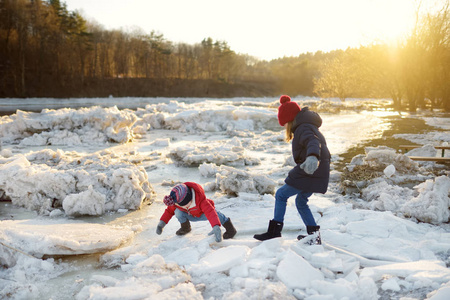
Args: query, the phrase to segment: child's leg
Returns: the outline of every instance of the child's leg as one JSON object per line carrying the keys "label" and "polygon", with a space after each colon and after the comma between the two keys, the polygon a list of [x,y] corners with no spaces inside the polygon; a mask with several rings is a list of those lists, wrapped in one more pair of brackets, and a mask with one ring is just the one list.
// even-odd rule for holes
{"label": "child's leg", "polygon": [[189,217],[188,213],[185,212],[178,209],[175,209],[175,213],[174,211],[176,217],[180,223],[181,226],[179,230],[176,231],[176,235],[180,235],[178,236],[184,235],[190,232],[191,230],[190,222],[188,217]]}
{"label": "child's leg", "polygon": [[283,223],[284,221],[284,217],[288,198],[296,194],[301,193],[301,190],[299,190],[289,185],[286,184],[284,185],[278,189],[275,195],[275,196],[274,219],[272,220]]}
{"label": "child's leg", "polygon": [[194,222],[198,221],[202,221],[207,220],[207,219],[204,213],[199,217],[195,217],[191,215],[186,212],[176,209],[175,211],[175,215],[176,217],[180,223],[184,223],[188,220]]}
{"label": "child's leg", "polygon": [[224,215],[224,214],[217,210],[216,209],[217,214],[222,225],[225,223],[230,219]]}
{"label": "child's leg", "polygon": [[174,209],[176,210],[174,212],[176,217],[180,223],[186,223],[184,222],[188,221],[188,213],[185,212],[178,209]]}
{"label": "child's leg", "polygon": [[313,216],[307,203],[309,197],[313,194],[310,192],[305,192],[299,191],[301,192],[297,194],[296,201],[296,206],[299,213],[303,221],[306,226],[315,226],[317,225]]}
{"label": "child's leg", "polygon": [[224,227],[226,231],[223,235],[223,238],[226,239],[230,239],[234,237],[236,235],[237,231],[232,222],[231,223],[231,219],[227,217],[222,213],[221,212],[216,210],[217,213],[222,226]]}

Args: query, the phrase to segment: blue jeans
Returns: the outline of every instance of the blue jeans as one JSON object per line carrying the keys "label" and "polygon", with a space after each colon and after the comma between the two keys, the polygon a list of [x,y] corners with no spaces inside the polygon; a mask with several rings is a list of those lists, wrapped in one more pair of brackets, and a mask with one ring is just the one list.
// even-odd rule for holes
{"label": "blue jeans", "polygon": [[[182,211],[178,209],[175,209],[175,215],[179,222],[181,223],[185,223],[187,220],[195,222],[199,221],[203,221],[208,220],[204,213],[199,217],[195,217],[191,215],[186,212]],[[228,222],[229,218],[219,211],[216,210],[218,216],[221,224],[224,224],[227,220]]]}
{"label": "blue jeans", "polygon": [[275,197],[274,220],[280,222],[284,222],[284,217],[286,210],[287,202],[288,198],[294,195],[297,195],[295,201],[297,209],[303,221],[306,226],[315,226],[317,225],[307,203],[309,197],[313,194],[310,192],[304,192],[289,185],[285,184],[280,188],[276,191]]}

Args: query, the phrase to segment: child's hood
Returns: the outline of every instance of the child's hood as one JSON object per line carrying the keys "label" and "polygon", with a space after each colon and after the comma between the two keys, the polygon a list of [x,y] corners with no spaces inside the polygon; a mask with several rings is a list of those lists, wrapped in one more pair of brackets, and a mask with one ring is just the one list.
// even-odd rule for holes
{"label": "child's hood", "polygon": [[320,116],[315,112],[308,109],[310,108],[306,107],[303,107],[305,108],[302,108],[300,112],[299,112],[294,120],[293,127],[293,132],[299,126],[303,124],[311,124],[316,126],[319,128],[322,124],[322,120]]}

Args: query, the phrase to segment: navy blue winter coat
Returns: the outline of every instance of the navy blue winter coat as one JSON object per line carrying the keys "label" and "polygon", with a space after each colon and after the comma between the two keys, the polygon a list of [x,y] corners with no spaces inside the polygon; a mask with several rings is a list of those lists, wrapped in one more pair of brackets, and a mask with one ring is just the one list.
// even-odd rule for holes
{"label": "navy blue winter coat", "polygon": [[[292,151],[293,157],[297,165],[289,172],[288,176],[285,180],[285,183],[296,188],[306,192],[326,193],[328,187],[330,168],[330,160],[331,156],[326,144],[325,138],[319,130],[319,128],[322,124],[322,118],[315,112],[311,111],[305,106],[295,117],[292,129],[294,133],[292,144]],[[305,172],[300,166],[310,154],[316,156],[319,161],[319,167],[314,173],[310,175]]]}

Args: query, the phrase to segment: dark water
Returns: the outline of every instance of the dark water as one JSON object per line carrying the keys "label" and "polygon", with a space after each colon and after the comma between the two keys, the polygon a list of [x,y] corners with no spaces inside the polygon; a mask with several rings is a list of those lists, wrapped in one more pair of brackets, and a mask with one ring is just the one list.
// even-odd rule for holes
{"label": "dark water", "polygon": [[61,99],[51,98],[25,98],[23,99],[0,99],[0,115],[8,115],[13,114],[18,110],[33,112],[40,112],[44,109],[78,108],[95,106],[106,107],[111,107],[116,106],[120,109],[131,109],[144,108],[147,104],[168,103],[174,98],[72,98]]}
{"label": "dark water", "polygon": [[143,108],[147,105],[163,103],[168,103],[171,101],[183,102],[187,104],[202,102],[209,100],[217,101],[226,103],[231,101],[234,105],[239,104],[250,106],[257,106],[272,102],[276,100],[276,98],[267,98],[263,97],[257,98],[226,98],[222,99],[202,98],[169,98],[165,97],[145,98],[128,97],[122,98],[111,98],[66,98],[62,99],[52,98],[0,98],[0,116],[14,114],[18,110],[33,112],[40,112],[44,109],[78,108],[95,106],[106,107],[110,107],[117,106],[118,109],[130,109],[135,110],[139,108]]}

